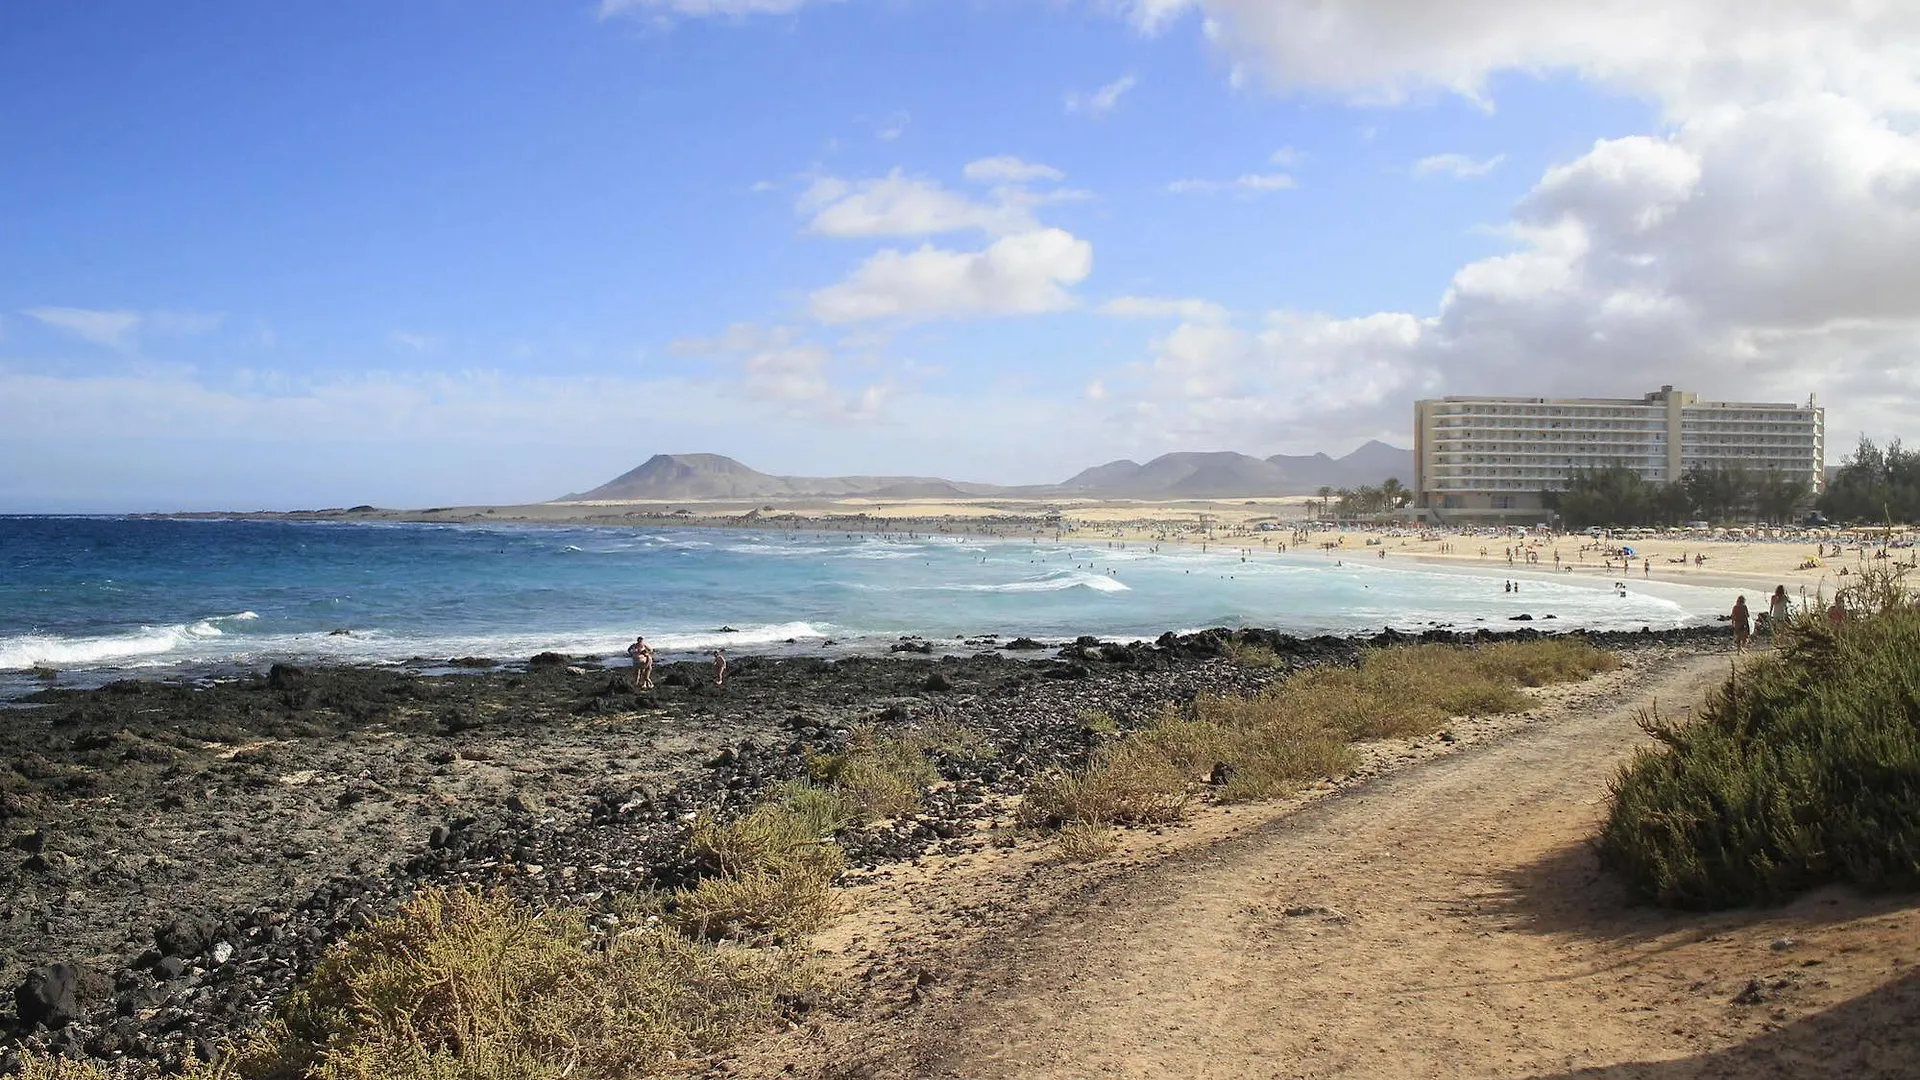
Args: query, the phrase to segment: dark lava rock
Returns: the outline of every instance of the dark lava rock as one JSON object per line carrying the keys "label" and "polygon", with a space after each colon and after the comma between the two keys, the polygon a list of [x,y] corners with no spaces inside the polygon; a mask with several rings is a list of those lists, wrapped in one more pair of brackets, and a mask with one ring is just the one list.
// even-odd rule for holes
{"label": "dark lava rock", "polygon": [[934,692],[946,692],[953,690],[953,685],[950,679],[944,674],[940,672],[933,672],[928,676],[923,685],[926,690]]}
{"label": "dark lava rock", "polygon": [[890,652],[899,653],[931,654],[933,650],[931,643],[926,641],[908,641],[896,643],[890,647]]}
{"label": "dark lava rock", "polygon": [[44,1025],[50,1029],[63,1027],[81,1015],[82,970],[73,964],[57,963],[31,970],[15,993],[16,1012],[23,1026]]}
{"label": "dark lava rock", "polygon": [[214,928],[202,921],[188,918],[176,918],[155,929],[154,938],[156,946],[164,956],[188,958],[199,957],[212,944]]}
{"label": "dark lava rock", "polygon": [[1032,651],[1045,650],[1047,646],[1029,637],[1022,636],[1014,639],[1003,646],[1006,650],[1021,651]]}
{"label": "dark lava rock", "polygon": [[271,666],[267,679],[268,687],[277,690],[289,690],[298,687],[306,675],[305,670],[297,666],[277,663]]}
{"label": "dark lava rock", "polygon": [[32,854],[38,854],[46,849],[48,838],[45,828],[40,828],[33,832],[16,837],[12,842],[12,846],[18,850]]}
{"label": "dark lava rock", "polygon": [[660,680],[660,685],[675,687],[689,687],[693,685],[692,679],[683,671],[673,670],[664,675]]}
{"label": "dark lava rock", "polygon": [[1065,663],[1048,667],[1044,673],[1047,678],[1056,679],[1085,679],[1090,677],[1091,672],[1084,664],[1076,663]]}
{"label": "dark lava rock", "polygon": [[499,662],[490,658],[482,657],[468,656],[452,658],[446,661],[448,666],[462,668],[491,668],[499,666]]}
{"label": "dark lava rock", "polygon": [[1236,772],[1235,767],[1229,763],[1220,762],[1213,766],[1207,778],[1207,783],[1212,786],[1223,786],[1231,782]]}
{"label": "dark lava rock", "polygon": [[184,960],[177,956],[168,956],[163,958],[154,965],[153,971],[156,978],[163,981],[169,981],[177,979],[183,976],[187,966]]}
{"label": "dark lava rock", "polygon": [[1510,621],[1518,621],[1522,622],[1533,621],[1533,616],[1527,613],[1523,613],[1510,617]]}
{"label": "dark lava rock", "polygon": [[562,653],[547,651],[534,655],[528,662],[531,667],[544,667],[563,666],[569,663],[569,657]]}

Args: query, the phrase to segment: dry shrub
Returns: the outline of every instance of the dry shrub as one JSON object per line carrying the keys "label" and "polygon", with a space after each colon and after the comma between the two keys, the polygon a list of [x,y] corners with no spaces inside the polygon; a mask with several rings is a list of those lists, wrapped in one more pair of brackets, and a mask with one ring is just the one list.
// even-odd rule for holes
{"label": "dry shrub", "polygon": [[1596,674],[1617,669],[1621,665],[1618,658],[1584,640],[1567,637],[1518,642],[1502,642],[1479,647],[1473,651],[1475,665],[1488,674],[1506,678],[1525,686],[1534,687],[1582,680]]}
{"label": "dry shrub", "polygon": [[816,992],[815,977],[788,956],[696,942],[661,928],[630,931],[608,941],[595,936],[577,911],[538,912],[506,897],[429,889],[394,916],[355,933],[329,953],[258,1044],[236,1056],[238,1075],[345,1080],[483,1080],[629,1077],[679,1070],[688,1056],[712,1052],[778,1019],[788,1001]]}
{"label": "dry shrub", "polygon": [[845,813],[829,801],[805,794],[797,800],[763,804],[742,817],[723,823],[706,814],[695,820],[687,851],[710,875],[673,899],[674,924],[695,937],[793,941],[822,927],[832,913],[831,883],[844,867],[844,852],[825,837],[836,827],[833,815]]}
{"label": "dry shrub", "polygon": [[1118,847],[1118,835],[1111,826],[1086,822],[1068,822],[1059,832],[1057,853],[1062,860],[1084,862],[1098,861],[1112,854]]}
{"label": "dry shrub", "polygon": [[89,1062],[53,1056],[34,1051],[28,1051],[21,1055],[19,1072],[15,1075],[22,1080],[107,1080],[106,1074]]}
{"label": "dry shrub", "polygon": [[1192,792],[1193,778],[1153,745],[1131,738],[1099,748],[1088,768],[1078,773],[1056,773],[1040,779],[1025,793],[1017,816],[1022,825],[1056,828],[1075,822],[1098,824],[1149,824],[1176,820],[1183,816]]}
{"label": "dry shrub", "polygon": [[1098,746],[1084,770],[1047,776],[1029,788],[1019,814],[1023,825],[1055,828],[1162,822],[1182,816],[1195,790],[1220,764],[1228,767],[1216,801],[1249,802],[1287,794],[1307,781],[1349,773],[1356,759],[1350,740],[1429,734],[1453,717],[1519,711],[1531,703],[1518,687],[1576,679],[1617,666],[1617,660],[1582,641],[1545,639],[1477,648],[1423,644],[1366,651],[1357,667],[1320,668],[1298,673],[1254,696],[1200,695],[1187,714],[1172,709],[1121,740]]}
{"label": "dry shrub", "polygon": [[957,745],[960,738],[948,729],[901,738],[882,737],[871,727],[860,727],[850,733],[847,749],[838,754],[818,756],[809,761],[813,779],[831,787],[860,820],[900,817],[919,808],[926,788],[938,775],[927,756],[931,750],[948,749],[946,739]]}

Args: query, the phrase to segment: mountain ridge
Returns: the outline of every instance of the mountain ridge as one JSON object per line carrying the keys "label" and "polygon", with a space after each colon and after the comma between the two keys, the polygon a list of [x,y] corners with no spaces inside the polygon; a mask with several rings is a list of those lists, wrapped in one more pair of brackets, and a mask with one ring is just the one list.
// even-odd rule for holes
{"label": "mountain ridge", "polygon": [[1125,458],[1086,469],[1058,485],[1003,486],[915,476],[785,476],[760,472],[732,458],[716,454],[656,454],[637,467],[589,491],[562,496],[554,502],[641,501],[839,496],[894,498],[980,498],[984,497],[1166,499],[1301,495],[1316,493],[1318,489],[1376,485],[1391,477],[1411,481],[1412,453],[1374,439],[1338,459],[1323,453],[1260,458],[1231,451],[1166,453],[1141,464]]}

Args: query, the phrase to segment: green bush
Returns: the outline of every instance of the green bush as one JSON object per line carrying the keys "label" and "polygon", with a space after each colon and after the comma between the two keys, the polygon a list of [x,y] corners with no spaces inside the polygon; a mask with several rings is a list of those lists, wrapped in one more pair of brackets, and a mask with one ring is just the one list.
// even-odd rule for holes
{"label": "green bush", "polygon": [[1675,726],[1649,716],[1642,724],[1662,745],[1637,754],[1612,783],[1612,812],[1598,843],[1602,860],[1645,897],[1670,906],[1700,909],[1778,901],[1820,884],[1843,881],[1870,888],[1920,888],[1920,614],[1900,609],[1897,591],[1879,614],[1865,614],[1835,628],[1817,617],[1800,619],[1782,652],[1744,665],[1710,697],[1696,722]]}

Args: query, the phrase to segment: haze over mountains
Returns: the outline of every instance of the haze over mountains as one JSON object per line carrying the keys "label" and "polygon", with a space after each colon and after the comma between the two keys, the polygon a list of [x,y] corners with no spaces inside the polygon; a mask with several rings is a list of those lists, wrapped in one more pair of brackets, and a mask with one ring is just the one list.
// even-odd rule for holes
{"label": "haze over mountains", "polygon": [[555,501],[653,501],[823,496],[893,498],[1104,498],[1152,500],[1273,496],[1314,494],[1322,486],[1336,489],[1379,484],[1390,477],[1412,482],[1412,452],[1371,440],[1347,455],[1277,455],[1264,459],[1229,451],[1168,453],[1143,464],[1125,459],[1090,468],[1057,485],[1004,486],[908,476],[799,477],[764,474],[728,457],[711,454],[659,454],[629,472],[587,492],[567,495]]}

